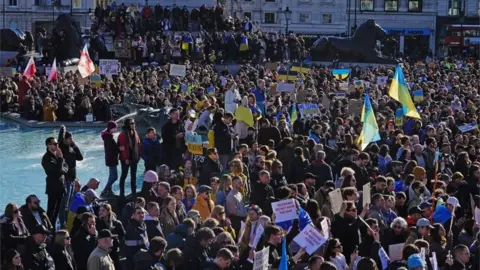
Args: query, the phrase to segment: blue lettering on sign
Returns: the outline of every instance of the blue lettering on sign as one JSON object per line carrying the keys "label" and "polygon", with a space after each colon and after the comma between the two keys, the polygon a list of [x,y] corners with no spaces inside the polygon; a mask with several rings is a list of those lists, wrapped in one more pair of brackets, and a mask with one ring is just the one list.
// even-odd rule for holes
{"label": "blue lettering on sign", "polygon": [[414,29],[395,28],[384,28],[388,33],[390,35],[423,35],[427,36],[430,35],[431,31],[431,30],[426,28],[424,29],[418,29],[412,28]]}

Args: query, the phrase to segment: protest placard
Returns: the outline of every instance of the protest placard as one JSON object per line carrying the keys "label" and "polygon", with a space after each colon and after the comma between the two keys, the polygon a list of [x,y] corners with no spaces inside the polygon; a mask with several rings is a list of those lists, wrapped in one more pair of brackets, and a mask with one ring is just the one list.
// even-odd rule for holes
{"label": "protest placard", "polygon": [[320,115],[320,111],[318,105],[316,104],[298,104],[298,109],[302,117],[312,117]]}
{"label": "protest placard", "polygon": [[277,84],[276,91],[277,92],[294,92],[295,90],[295,84],[293,83],[288,83],[280,82]]}
{"label": "protest placard", "polygon": [[433,270],[439,270],[438,267],[438,261],[436,256],[436,252],[433,252],[432,250],[431,255],[432,255],[430,259],[430,260]]}
{"label": "protest placard", "polygon": [[187,144],[188,151],[193,154],[197,154],[199,155],[203,154],[203,150],[202,139],[201,135],[199,135],[193,132],[187,132],[185,135],[185,140]]}
{"label": "protest placard", "polygon": [[381,247],[378,252],[379,257],[382,265],[381,269],[387,269],[389,264],[390,259],[385,251],[383,247]]}
{"label": "protest placard", "polygon": [[260,251],[256,252],[254,252],[254,259],[253,266],[253,270],[267,270],[268,268],[269,255],[269,251],[270,247],[266,246],[268,247],[266,247]]}
{"label": "protest placard", "polygon": [[363,206],[370,205],[371,203],[371,185],[372,184],[368,183],[364,185],[363,186],[363,191],[362,195],[363,201]]}
{"label": "protest placard", "polygon": [[399,244],[389,245],[389,257],[391,261],[395,261],[403,259],[402,258],[402,252],[405,245],[405,243],[401,243]]}
{"label": "protest placard", "polygon": [[466,124],[461,126],[458,126],[458,128],[462,134],[463,133],[468,132],[478,128],[478,125],[471,123],[470,124]]}
{"label": "protest placard", "polygon": [[266,62],[265,65],[265,70],[266,70],[276,71],[277,69],[277,65],[278,67],[277,63],[270,62]]}
{"label": "protest placard", "polygon": [[186,67],[185,65],[171,64],[170,65],[170,76],[176,76],[185,77],[186,73]]}
{"label": "protest placard", "polygon": [[97,87],[101,87],[103,82],[102,81],[101,76],[97,74],[92,74],[90,77],[92,83],[94,83]]}
{"label": "protest placard", "polygon": [[237,245],[240,245],[241,241],[243,238],[243,236],[245,232],[246,227],[246,223],[243,221],[241,221],[241,226],[239,234],[239,236],[238,240]]}
{"label": "protest placard", "polygon": [[363,100],[355,99],[350,99],[349,101],[348,108],[349,114],[352,115],[356,116],[357,115],[361,115],[360,113],[363,106]]}
{"label": "protest placard", "polygon": [[255,236],[252,238],[250,240],[249,246],[254,249],[256,249],[258,243],[263,234],[264,230],[264,228],[261,224],[259,225],[258,225],[256,230],[255,232]]}
{"label": "protest placard", "polygon": [[339,90],[341,91],[345,91],[345,92],[349,91],[349,86],[348,82],[340,82],[339,85]]}
{"label": "protest placard", "polygon": [[306,249],[306,252],[310,255],[312,254],[326,242],[327,240],[321,233],[310,224],[308,224],[293,240],[301,247]]}
{"label": "protest placard", "polygon": [[414,101],[416,102],[420,102],[424,100],[424,94],[423,90],[416,90],[412,92],[413,98]]}
{"label": "protest placard", "polygon": [[377,85],[380,86],[386,85],[388,78],[387,76],[378,76],[377,79]]}
{"label": "protest placard", "polygon": [[100,59],[99,62],[99,72],[101,75],[105,75],[109,76],[116,75],[120,72],[120,64],[118,60],[112,59]]}
{"label": "protest placard", "polygon": [[276,216],[275,222],[278,223],[295,219],[298,217],[297,212],[297,208],[294,199],[290,199],[288,200],[284,200],[276,202],[272,202],[271,205],[272,205],[272,209]]}
{"label": "protest placard", "polygon": [[339,91],[335,93],[335,97],[338,99],[343,99],[347,98],[347,95],[345,91]]}
{"label": "protest placard", "polygon": [[334,215],[340,212],[343,201],[343,198],[340,189],[335,189],[329,193],[329,197],[331,205],[331,209]]}
{"label": "protest placard", "polygon": [[325,239],[328,239],[330,236],[329,230],[328,219],[323,219],[321,223],[320,222],[322,233]]}

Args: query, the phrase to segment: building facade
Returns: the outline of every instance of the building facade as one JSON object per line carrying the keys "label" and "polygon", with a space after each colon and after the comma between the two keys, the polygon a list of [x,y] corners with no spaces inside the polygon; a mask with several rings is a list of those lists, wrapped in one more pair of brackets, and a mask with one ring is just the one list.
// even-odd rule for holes
{"label": "building facade", "polygon": [[[234,17],[242,18],[248,17],[260,27],[265,32],[292,32],[300,35],[309,36],[313,38],[322,35],[338,35],[346,33],[346,0],[229,0],[227,3],[227,11]],[[287,6],[292,13],[288,21],[284,11]]]}
{"label": "building facade", "polygon": [[41,26],[50,31],[54,21],[59,14],[64,13],[72,13],[75,19],[79,22],[81,26],[87,26],[91,24],[91,18],[93,14],[90,9],[93,5],[93,0],[61,0],[58,2],[52,2],[52,0],[3,0],[1,8],[2,12],[0,22],[0,28],[15,28],[24,31],[34,31],[35,28]]}

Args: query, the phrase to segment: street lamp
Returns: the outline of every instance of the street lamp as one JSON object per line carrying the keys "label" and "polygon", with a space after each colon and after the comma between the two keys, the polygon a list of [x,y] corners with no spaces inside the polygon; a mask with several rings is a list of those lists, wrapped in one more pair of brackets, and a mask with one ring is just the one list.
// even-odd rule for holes
{"label": "street lamp", "polygon": [[291,18],[292,11],[290,10],[288,6],[287,6],[283,12],[285,16],[286,22],[286,27],[285,34],[288,35],[288,30],[289,22]]}

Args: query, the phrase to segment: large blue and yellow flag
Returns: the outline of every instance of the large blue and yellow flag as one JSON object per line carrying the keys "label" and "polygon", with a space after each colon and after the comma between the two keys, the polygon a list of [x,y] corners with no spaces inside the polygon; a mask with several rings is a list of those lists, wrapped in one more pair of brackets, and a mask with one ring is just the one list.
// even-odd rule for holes
{"label": "large blue and yellow flag", "polygon": [[389,96],[396,100],[402,104],[403,108],[404,115],[409,117],[421,119],[421,118],[413,102],[409,92],[408,87],[405,81],[404,75],[401,66],[397,65],[394,77],[391,83],[389,91]]}
{"label": "large blue and yellow flag", "polygon": [[191,43],[193,46],[193,40],[191,36],[189,35],[184,35],[182,42],[181,49],[185,51],[188,51],[190,47]]}
{"label": "large blue and yellow flag", "polygon": [[246,36],[242,36],[241,38],[240,47],[240,51],[248,51],[249,49],[248,42],[248,38]]}
{"label": "large blue and yellow flag", "polygon": [[379,131],[374,112],[369,97],[368,93],[366,93],[364,103],[362,110],[362,117],[361,121],[363,122],[363,127],[359,137],[357,143],[362,151],[372,142],[379,141],[380,139]]}
{"label": "large blue and yellow flag", "polygon": [[350,73],[350,69],[333,69],[332,71],[332,75],[338,80],[342,80],[348,78]]}
{"label": "large blue and yellow flag", "polygon": [[296,121],[298,117],[298,113],[296,109],[296,104],[294,104],[291,106],[290,117],[290,121],[291,125],[293,125],[295,121]]}

